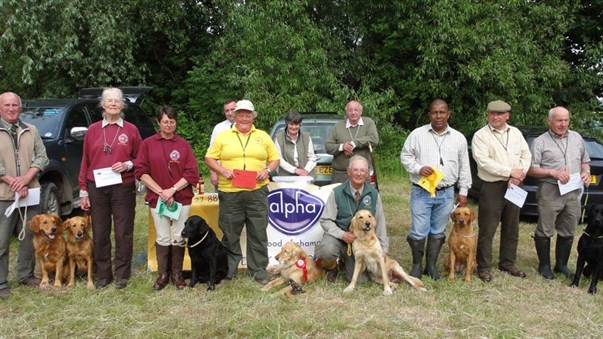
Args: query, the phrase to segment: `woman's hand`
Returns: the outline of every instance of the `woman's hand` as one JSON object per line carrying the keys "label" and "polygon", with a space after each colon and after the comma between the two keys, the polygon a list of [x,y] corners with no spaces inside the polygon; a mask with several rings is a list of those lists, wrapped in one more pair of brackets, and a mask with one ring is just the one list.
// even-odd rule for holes
{"label": "woman's hand", "polygon": [[128,167],[125,162],[115,162],[111,167],[111,168],[114,172],[121,173],[127,171]]}
{"label": "woman's hand", "polygon": [[[162,189],[160,193],[159,191],[159,197],[167,203],[169,199],[173,199],[174,193],[175,195],[175,191],[172,186],[171,188]],[[168,205],[170,205],[169,203]]]}
{"label": "woman's hand", "polygon": [[85,211],[89,211],[90,207],[90,201],[88,196],[84,196],[86,197],[81,197],[81,206],[80,204],[81,209]]}

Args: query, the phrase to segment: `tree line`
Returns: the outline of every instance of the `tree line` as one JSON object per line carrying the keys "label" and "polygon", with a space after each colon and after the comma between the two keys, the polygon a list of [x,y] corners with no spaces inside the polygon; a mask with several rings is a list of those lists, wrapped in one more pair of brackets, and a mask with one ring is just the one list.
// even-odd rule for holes
{"label": "tree line", "polygon": [[451,125],[465,133],[485,124],[485,106],[491,100],[501,99],[513,105],[511,123],[543,125],[547,110],[556,105],[569,106],[577,130],[602,111],[597,98],[603,96],[603,0],[581,1],[525,1],[425,0],[421,1],[287,0],[0,0],[0,91],[16,91],[24,98],[75,97],[81,87],[149,85],[155,88],[144,104],[148,112],[163,103],[172,104],[185,113],[178,128],[193,144],[199,156],[204,153],[213,125],[222,120],[221,102],[228,97],[251,99],[258,109],[257,127],[268,129],[277,118],[289,111],[331,111],[343,114],[343,107],[349,99],[358,99],[364,106],[365,114],[376,121],[382,140],[376,156],[383,159],[382,166],[400,166],[395,160],[408,130],[427,122],[426,111],[430,100],[441,98],[448,102],[452,111]]}

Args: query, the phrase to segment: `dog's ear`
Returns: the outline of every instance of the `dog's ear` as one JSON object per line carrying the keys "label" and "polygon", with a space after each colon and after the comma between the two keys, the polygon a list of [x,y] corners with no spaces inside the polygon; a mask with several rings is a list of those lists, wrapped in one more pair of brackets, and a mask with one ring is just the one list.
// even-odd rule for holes
{"label": "dog's ear", "polygon": [[456,212],[455,214],[456,209],[453,209],[453,210],[450,215],[451,220],[455,223],[457,221],[456,218]]}
{"label": "dog's ear", "polygon": [[62,220],[58,215],[52,214],[52,218],[54,222],[57,227],[58,230],[63,231],[65,229],[62,224]]}
{"label": "dog's ear", "polygon": [[64,231],[65,230],[69,228],[69,223],[71,219],[66,219],[66,220],[62,222],[61,227]]}
{"label": "dog's ear", "polygon": [[91,227],[91,218],[89,213],[85,218],[85,232],[88,233],[90,231]]}
{"label": "dog's ear", "polygon": [[39,226],[41,215],[37,215],[33,217],[28,224],[28,226],[32,232],[37,233],[38,233],[40,229]]}
{"label": "dog's ear", "polygon": [[476,212],[474,210],[470,210],[470,222],[474,222],[472,221],[476,220],[477,216]]}

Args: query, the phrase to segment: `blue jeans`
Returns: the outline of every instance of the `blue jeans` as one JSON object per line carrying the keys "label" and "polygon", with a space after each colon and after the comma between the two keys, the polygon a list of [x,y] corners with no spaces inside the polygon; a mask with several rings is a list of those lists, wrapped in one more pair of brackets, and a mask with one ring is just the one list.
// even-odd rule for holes
{"label": "blue jeans", "polygon": [[428,192],[420,187],[413,185],[412,188],[410,205],[412,220],[411,229],[408,238],[415,240],[422,240],[429,236],[440,238],[445,235],[446,226],[454,206],[454,188],[450,187],[442,190],[436,191],[436,195],[433,199]]}

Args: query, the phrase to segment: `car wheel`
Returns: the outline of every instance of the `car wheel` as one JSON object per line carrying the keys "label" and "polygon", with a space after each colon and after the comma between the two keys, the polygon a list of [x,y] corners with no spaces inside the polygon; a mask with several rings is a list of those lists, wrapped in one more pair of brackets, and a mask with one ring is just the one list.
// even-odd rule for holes
{"label": "car wheel", "polygon": [[42,184],[40,196],[40,209],[41,213],[51,213],[55,214],[60,215],[60,211],[59,210],[60,204],[58,196],[58,188],[53,182],[49,182]]}

